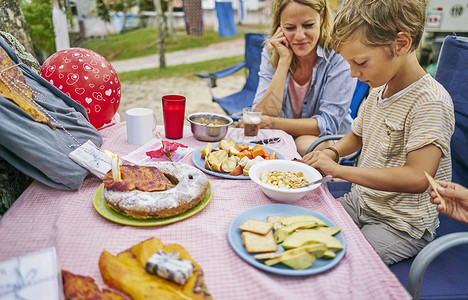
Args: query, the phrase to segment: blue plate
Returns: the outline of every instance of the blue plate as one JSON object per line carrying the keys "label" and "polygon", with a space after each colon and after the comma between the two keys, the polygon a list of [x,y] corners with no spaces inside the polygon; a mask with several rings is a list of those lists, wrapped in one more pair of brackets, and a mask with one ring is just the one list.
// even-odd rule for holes
{"label": "blue plate", "polygon": [[[201,150],[206,146],[203,146],[193,151],[192,156],[192,161],[197,168],[206,173],[216,176],[224,178],[233,179],[251,179],[249,178],[251,177],[242,175],[242,174],[237,176],[233,176],[228,173],[226,173],[210,170],[205,169],[205,159],[201,157]],[[277,151],[271,148],[264,146],[263,145],[264,150],[268,153],[272,152],[276,152],[277,154],[278,159],[284,159],[284,157]],[[257,144],[249,143],[242,143],[238,142],[237,144],[243,144],[251,146],[255,146]],[[212,147],[213,149],[218,148],[218,143],[212,143]]]}
{"label": "blue plate", "polygon": [[[241,231],[237,228],[249,218],[262,220],[266,221],[268,216],[284,216],[307,215],[311,215],[320,219],[327,223],[329,227],[336,226],[332,221],[318,213],[302,207],[284,204],[270,204],[255,207],[245,211],[236,217],[231,223],[228,230],[228,239],[231,246],[238,255],[247,262],[256,267],[265,271],[278,274],[294,276],[302,276],[315,274],[323,272],[335,266],[343,257],[346,250],[346,243],[342,231],[334,235],[343,245],[344,249],[336,253],[335,259],[326,259],[318,258],[309,268],[301,270],[295,270],[285,265],[280,263],[270,266],[265,265],[262,260],[256,260],[253,254],[247,252],[242,242],[241,235]],[[285,251],[279,243],[277,253]]]}

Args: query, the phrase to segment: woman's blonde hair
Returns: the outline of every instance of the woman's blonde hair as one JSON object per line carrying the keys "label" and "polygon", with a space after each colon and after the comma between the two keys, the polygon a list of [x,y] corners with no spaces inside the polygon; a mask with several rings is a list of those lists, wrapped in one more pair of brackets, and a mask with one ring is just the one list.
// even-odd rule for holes
{"label": "woman's blonde hair", "polygon": [[[327,4],[327,0],[275,0],[273,5],[272,22],[270,36],[273,36],[281,25],[281,14],[284,9],[288,4],[292,3],[296,3],[308,6],[317,11],[320,15],[322,22],[320,30],[320,36],[318,42],[324,50],[325,57],[331,46],[331,39],[330,35],[332,30],[333,24],[333,19]],[[279,60],[279,56],[276,50],[275,51],[272,46],[270,49],[274,51],[270,61],[276,69]],[[297,63],[297,58],[293,54],[293,59],[291,63],[290,70],[293,71],[296,69]]]}
{"label": "woman's blonde hair", "polygon": [[409,33],[412,39],[411,51],[417,50],[423,34],[426,16],[426,0],[347,0],[336,16],[332,33],[331,32],[332,46],[338,53],[344,43],[356,37],[356,34],[360,34],[362,43],[368,46],[378,47],[385,46],[389,49],[391,54],[395,55],[395,49],[391,46],[393,41],[396,39],[399,32],[405,32]]}

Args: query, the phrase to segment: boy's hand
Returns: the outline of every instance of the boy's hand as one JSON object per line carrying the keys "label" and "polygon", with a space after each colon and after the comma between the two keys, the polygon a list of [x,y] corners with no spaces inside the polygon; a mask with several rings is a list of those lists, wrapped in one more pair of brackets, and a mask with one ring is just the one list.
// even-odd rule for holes
{"label": "boy's hand", "polygon": [[452,218],[462,222],[468,223],[468,189],[456,183],[441,181],[436,181],[440,186],[438,189],[438,191],[445,200],[446,202],[446,209],[444,210],[443,206],[432,186],[429,187],[428,192],[431,197],[430,201],[437,205],[437,210],[442,213]]}
{"label": "boy's hand", "polygon": [[339,166],[339,164],[335,162],[333,158],[335,153],[330,150],[326,150],[320,151],[314,151],[305,155],[302,159],[302,161],[315,168],[323,174],[327,175],[331,175],[336,178],[336,171]]}

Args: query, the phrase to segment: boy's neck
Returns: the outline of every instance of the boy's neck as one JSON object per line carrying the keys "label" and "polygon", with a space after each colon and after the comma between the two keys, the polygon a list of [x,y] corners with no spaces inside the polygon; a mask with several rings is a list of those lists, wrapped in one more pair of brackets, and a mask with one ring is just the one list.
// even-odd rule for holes
{"label": "boy's neck", "polygon": [[395,57],[396,61],[398,65],[398,69],[393,77],[387,84],[387,86],[382,96],[385,98],[391,97],[393,95],[404,89],[413,83],[417,81],[427,74],[426,73],[419,63],[415,52],[414,51],[402,57]]}

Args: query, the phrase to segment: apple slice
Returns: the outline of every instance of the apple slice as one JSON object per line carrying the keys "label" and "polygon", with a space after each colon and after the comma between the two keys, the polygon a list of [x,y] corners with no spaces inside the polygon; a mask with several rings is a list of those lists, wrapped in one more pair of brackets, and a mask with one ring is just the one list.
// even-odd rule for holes
{"label": "apple slice", "polygon": [[228,157],[222,161],[220,168],[221,173],[222,172],[229,173],[233,171],[237,166],[237,162],[235,158],[236,157],[230,156]]}
{"label": "apple slice", "polygon": [[234,170],[233,169],[230,173],[231,176],[238,176],[242,174],[243,174],[243,170],[242,166],[238,165],[237,166]]}

